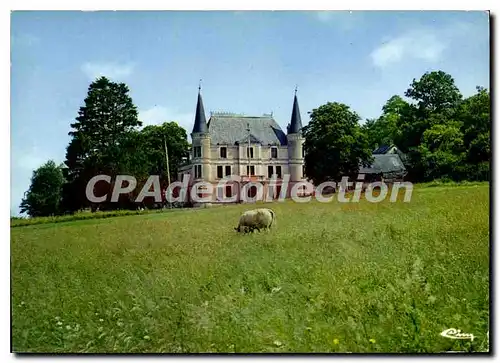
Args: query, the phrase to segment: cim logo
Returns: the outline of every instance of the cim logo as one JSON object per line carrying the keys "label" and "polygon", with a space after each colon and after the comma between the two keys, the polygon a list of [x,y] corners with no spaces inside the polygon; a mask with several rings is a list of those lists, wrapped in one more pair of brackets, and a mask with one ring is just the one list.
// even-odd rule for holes
{"label": "cim logo", "polygon": [[459,330],[452,328],[450,328],[440,333],[441,336],[451,339],[469,340],[473,341],[475,339],[474,338],[473,334],[463,333]]}

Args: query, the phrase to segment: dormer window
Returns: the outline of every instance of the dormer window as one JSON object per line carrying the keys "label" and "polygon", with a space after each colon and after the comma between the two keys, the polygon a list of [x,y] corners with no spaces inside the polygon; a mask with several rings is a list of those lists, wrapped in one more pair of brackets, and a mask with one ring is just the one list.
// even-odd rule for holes
{"label": "dormer window", "polygon": [[277,159],[278,157],[278,148],[276,147],[271,147],[271,158],[273,159]]}
{"label": "dormer window", "polygon": [[254,158],[253,147],[247,147],[247,157],[250,158]]}

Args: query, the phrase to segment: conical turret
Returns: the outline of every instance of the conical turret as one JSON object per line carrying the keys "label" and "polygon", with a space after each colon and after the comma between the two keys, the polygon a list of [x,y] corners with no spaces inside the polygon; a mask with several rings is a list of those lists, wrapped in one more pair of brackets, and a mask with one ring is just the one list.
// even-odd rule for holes
{"label": "conical turret", "polygon": [[288,128],[288,132],[289,134],[300,133],[302,128],[302,125],[300,113],[298,102],[296,94],[296,89],[295,91],[294,100],[292,112],[291,120],[290,124]]}
{"label": "conical turret", "polygon": [[192,132],[193,133],[204,133],[208,132],[208,128],[206,120],[204,108],[202,99],[201,94],[201,90],[199,87],[199,90],[196,110],[194,126]]}

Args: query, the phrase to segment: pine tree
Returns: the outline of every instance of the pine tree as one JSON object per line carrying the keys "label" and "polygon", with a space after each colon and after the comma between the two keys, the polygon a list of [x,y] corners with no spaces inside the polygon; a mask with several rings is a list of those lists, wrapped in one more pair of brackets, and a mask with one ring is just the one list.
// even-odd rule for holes
{"label": "pine tree", "polygon": [[87,183],[93,176],[104,173],[112,176],[119,170],[120,150],[120,145],[130,132],[142,124],[138,117],[137,109],[128,93],[130,89],[123,83],[115,83],[104,77],[100,77],[90,84],[84,106],[80,108],[76,122],[71,124],[72,130],[69,134],[72,138],[67,148],[65,164],[67,168],[66,175],[68,182],[64,189],[64,205],[67,210],[74,211],[88,205],[85,190]]}

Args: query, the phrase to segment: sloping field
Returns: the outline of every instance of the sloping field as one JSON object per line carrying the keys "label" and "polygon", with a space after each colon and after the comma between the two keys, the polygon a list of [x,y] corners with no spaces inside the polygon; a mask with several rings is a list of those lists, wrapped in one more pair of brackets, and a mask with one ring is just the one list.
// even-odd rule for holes
{"label": "sloping field", "polygon": [[[289,202],[265,204],[276,211],[278,225],[271,231],[238,236],[234,230],[241,212],[254,206],[242,205],[11,228],[12,338],[14,352],[378,352],[439,352],[453,350],[487,351],[489,322],[489,185],[483,186],[416,188],[410,202],[350,203]],[[450,327],[474,335],[474,341],[446,339],[439,334]]]}

